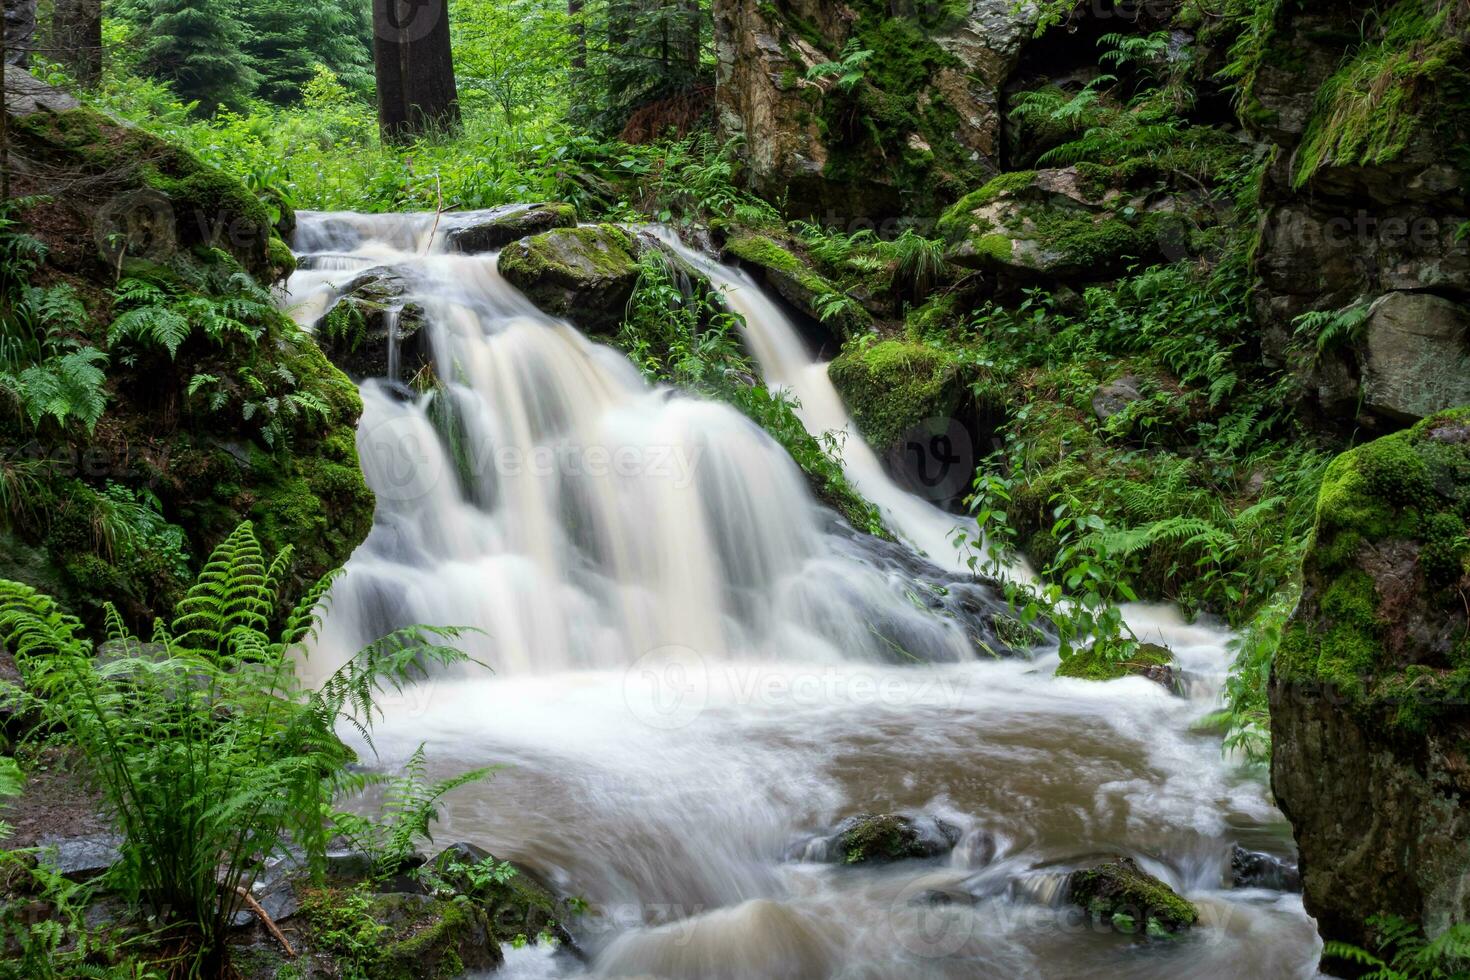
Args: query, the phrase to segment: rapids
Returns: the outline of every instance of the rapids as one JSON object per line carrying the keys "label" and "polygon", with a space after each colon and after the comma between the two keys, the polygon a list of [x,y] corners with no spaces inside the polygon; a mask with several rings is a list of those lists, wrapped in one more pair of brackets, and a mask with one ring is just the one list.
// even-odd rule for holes
{"label": "rapids", "polygon": [[[434,775],[497,764],[495,779],[455,791],[435,840],[465,840],[536,867],[591,908],[574,927],[587,961],[537,945],[508,950],[503,977],[862,978],[1013,976],[1294,977],[1313,975],[1318,940],[1297,896],[1227,886],[1230,845],[1290,855],[1290,832],[1259,781],[1222,756],[1218,738],[1192,729],[1216,704],[1228,661],[1226,632],[1151,606],[1129,610],[1139,635],[1171,645],[1190,681],[1188,699],[1136,678],[1103,685],[1052,678],[1056,651],[1039,648],[1032,659],[982,659],[974,650],[1002,605],[985,585],[970,581],[950,541],[960,520],[898,489],[872,452],[850,435],[843,456],[849,475],[921,557],[855,533],[811,497],[801,473],[779,446],[732,408],[649,387],[624,357],[539,312],[498,276],[495,257],[443,254],[433,215],[302,214],[294,247],[304,258],[282,301],[308,326],[359,273],[385,265],[407,279],[427,316],[439,392],[423,395],[386,380],[365,380],[358,450],[379,504],[373,530],[336,586],[306,672],[320,674],[390,628],[416,622],[473,627],[468,652],[488,666],[437,676],[387,701],[374,741],[387,767],[425,745]],[[1180,942],[1144,945],[1094,928],[1056,900],[1062,872],[1119,853],[1133,856],[1200,906],[1206,919]],[[812,431],[852,430],[844,408],[787,317],[740,272],[698,259],[746,320],[745,337],[769,383],[795,392]],[[944,859],[852,868],[794,860],[804,841],[863,811],[937,815],[965,833]]]}

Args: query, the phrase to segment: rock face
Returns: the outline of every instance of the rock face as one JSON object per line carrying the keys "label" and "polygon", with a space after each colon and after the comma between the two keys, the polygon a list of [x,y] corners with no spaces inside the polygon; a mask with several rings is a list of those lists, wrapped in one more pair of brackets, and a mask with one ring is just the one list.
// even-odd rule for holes
{"label": "rock face", "polygon": [[1271,680],[1272,786],[1278,803],[1292,823],[1299,850],[1305,904],[1324,938],[1369,946],[1364,919],[1375,914],[1395,914],[1434,933],[1470,917],[1470,648],[1464,595],[1470,587],[1470,408],[1427,418],[1411,429],[1362,446],[1337,459],[1327,472],[1319,501],[1315,542],[1305,561],[1303,598],[1282,639]]}
{"label": "rock face", "polygon": [[1142,870],[1133,859],[1125,857],[1092,869],[1076,871],[1067,877],[1066,890],[1069,902],[1087,910],[1097,921],[1109,923],[1117,932],[1160,937],[1176,934],[1194,924],[1198,918],[1198,910],[1163,882]]}
{"label": "rock face", "polygon": [[[1281,5],[1249,82],[1243,117],[1259,136],[1275,146],[1262,184],[1260,237],[1254,264],[1261,283],[1253,308],[1268,362],[1291,366],[1300,379],[1304,399],[1344,426],[1360,419],[1385,429],[1464,403],[1464,335],[1451,325],[1464,322],[1470,297],[1470,241],[1458,238],[1466,207],[1470,160],[1459,150],[1470,136],[1470,114],[1450,80],[1470,66],[1469,24],[1462,5],[1440,4],[1419,21],[1416,6],[1308,0]],[[1320,359],[1311,338],[1293,342],[1297,319],[1306,312],[1339,310],[1377,301],[1378,323]],[[1432,370],[1429,390],[1411,393],[1404,358],[1441,357],[1459,368],[1458,384],[1446,383]],[[1433,333],[1403,333],[1409,306],[1435,306]],[[1407,341],[1408,353],[1387,355],[1383,346],[1394,334]],[[1397,71],[1395,59],[1413,61],[1428,73]]]}
{"label": "rock face", "polygon": [[[718,121],[727,140],[739,138],[755,189],[766,195],[789,196],[794,211],[829,216],[837,223],[859,217],[886,219],[905,213],[906,200],[952,191],[951,199],[997,169],[1003,121],[1000,93],[1034,28],[1036,11],[1008,0],[971,0],[967,3],[898,5],[862,0],[835,3],[824,0],[714,0]],[[866,51],[856,78],[842,84],[843,71],[811,71]]]}
{"label": "rock face", "polygon": [[1470,404],[1470,307],[1427,293],[1390,292],[1375,302],[1368,313],[1364,342],[1357,353],[1362,376],[1361,388],[1365,409],[1387,419],[1414,421],[1447,407]]}
{"label": "rock face", "polygon": [[500,255],[500,270],[505,279],[525,293],[536,306],[551,315],[568,318],[588,334],[611,334],[619,328],[639,277],[637,240],[616,225],[603,225],[555,230],[516,242]]}

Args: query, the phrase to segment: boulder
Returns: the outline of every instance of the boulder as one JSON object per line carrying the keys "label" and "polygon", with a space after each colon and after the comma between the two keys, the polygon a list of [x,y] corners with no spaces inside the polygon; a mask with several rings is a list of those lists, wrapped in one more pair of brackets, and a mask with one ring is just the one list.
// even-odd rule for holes
{"label": "boulder", "polygon": [[1162,881],[1144,871],[1132,858],[1123,857],[1095,868],[1076,871],[1068,876],[1065,887],[1068,901],[1086,910],[1096,922],[1110,924],[1115,931],[1127,934],[1161,938],[1182,932],[1198,920],[1198,910]]}
{"label": "boulder", "polygon": [[1363,405],[1369,411],[1394,420],[1415,421],[1439,411],[1470,404],[1470,307],[1427,293],[1392,292],[1380,298],[1372,305],[1365,327],[1365,341],[1361,349]]}
{"label": "boulder", "polygon": [[828,367],[829,376],[866,441],[885,456],[901,456],[908,436],[927,420],[957,420],[969,393],[966,375],[951,354],[936,347],[903,339],[890,339],[868,346],[850,343]]}
{"label": "boulder", "polygon": [[[457,894],[466,896],[483,909],[494,938],[506,944],[523,937],[534,941],[538,936],[551,935],[566,949],[576,952],[580,949],[566,926],[578,915],[569,901],[557,895],[536,871],[518,862],[502,862],[489,852],[473,844],[461,842],[450,846],[434,858],[429,867],[434,878]],[[476,876],[474,869],[483,869],[490,865],[498,866],[502,874]]]}
{"label": "boulder", "polygon": [[44,836],[37,843],[41,850],[40,861],[56,873],[72,881],[85,882],[101,876],[120,860],[123,837],[115,832],[77,837],[63,838]]}
{"label": "boulder", "polygon": [[506,280],[523,292],[537,307],[554,316],[567,318],[586,333],[609,335],[616,332],[624,318],[626,307],[639,280],[638,245],[634,238],[616,225],[607,224],[554,230],[515,242],[501,253],[499,267]]}
{"label": "boulder", "polygon": [[1304,903],[1324,939],[1371,948],[1367,917],[1393,914],[1433,934],[1470,917],[1470,671],[1465,595],[1470,588],[1470,409],[1459,409],[1425,419],[1412,428],[1361,446],[1334,460],[1322,481],[1313,543],[1303,563],[1303,595],[1281,638],[1268,690],[1272,741],[1271,783],[1276,802],[1291,821],[1299,852]]}
{"label": "boulder", "polygon": [[413,284],[400,273],[390,268],[380,267],[358,274],[314,327],[318,342],[331,361],[355,380],[393,376],[393,380],[408,381],[418,374],[431,360],[425,312],[422,306],[411,300]]}
{"label": "boulder", "polygon": [[[1097,281],[1116,275],[1132,262],[1161,255],[1161,238],[1156,228],[1161,212],[1139,217],[1143,202],[1130,203],[1121,192],[1084,180],[1076,167],[1061,169],[1011,172],[997,177],[962,199],[941,217],[937,230],[950,242],[949,260],[968,268],[997,272],[1022,279]],[[1125,206],[1135,213],[1125,218]]]}
{"label": "boulder", "polygon": [[445,249],[452,252],[472,254],[496,251],[518,240],[555,229],[576,227],[577,222],[575,208],[566,204],[513,204],[493,209],[444,215],[439,221]]}
{"label": "boulder", "polygon": [[810,839],[793,850],[792,856],[803,860],[847,864],[882,863],[908,859],[934,858],[950,852],[961,839],[960,829],[936,817],[922,816],[916,818],[898,814],[859,813],[843,820],[831,834]]}
{"label": "boulder", "polygon": [[1141,389],[1144,382],[1138,376],[1126,375],[1099,387],[1094,395],[1091,403],[1096,417],[1103,422],[1122,412],[1130,405],[1143,399]]}
{"label": "boulder", "polygon": [[463,976],[466,972],[496,969],[503,961],[503,954],[483,919],[469,906],[450,900],[408,893],[374,895],[369,914],[385,931],[377,941],[374,962],[367,972],[368,980],[396,980],[409,977],[448,980]]}

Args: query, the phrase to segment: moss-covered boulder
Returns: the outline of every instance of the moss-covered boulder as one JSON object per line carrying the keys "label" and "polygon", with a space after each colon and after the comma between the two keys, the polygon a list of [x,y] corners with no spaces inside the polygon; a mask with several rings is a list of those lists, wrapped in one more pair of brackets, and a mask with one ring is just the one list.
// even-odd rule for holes
{"label": "moss-covered boulder", "polygon": [[1470,642],[1465,599],[1470,583],[1470,408],[1426,418],[1412,429],[1364,445],[1339,457],[1327,471],[1319,498],[1315,539],[1303,566],[1303,597],[1281,640],[1271,680],[1272,785],[1278,803],[1291,820],[1300,851],[1305,903],[1324,938],[1370,946],[1364,919],[1391,913],[1432,931],[1470,916],[1470,709]]}
{"label": "moss-covered boulder", "polygon": [[1143,643],[1127,657],[1122,659],[1111,657],[1096,645],[1078,651],[1061,662],[1055,672],[1055,676],[1096,681],[1108,681],[1136,675],[1153,681],[1177,694],[1181,687],[1176,671],[1175,658],[1167,648],[1154,643]]}
{"label": "moss-covered boulder", "polygon": [[1067,877],[1066,892],[1070,902],[1086,910],[1096,922],[1109,924],[1116,932],[1153,938],[1164,938],[1180,933],[1194,924],[1199,918],[1198,910],[1158,878],[1147,873],[1131,858],[1124,857],[1091,869],[1075,871]]}
{"label": "moss-covered boulder", "polygon": [[951,352],[929,345],[903,339],[888,339],[870,345],[850,344],[829,366],[829,376],[866,440],[882,453],[901,452],[904,439],[928,420],[955,420],[969,394],[966,377]]}
{"label": "moss-covered boulder", "polygon": [[494,939],[503,943],[526,942],[548,937],[572,951],[578,948],[567,926],[579,915],[571,901],[556,894],[537,872],[520,862],[501,862],[489,852],[473,844],[456,843],[430,861],[429,869],[435,882],[470,900],[483,911]]}
{"label": "moss-covered boulder", "polygon": [[1115,275],[1132,262],[1160,257],[1159,213],[1141,215],[1121,191],[1085,180],[1076,167],[1057,170],[1021,171],[1001,175],[965,197],[943,215],[937,228],[951,244],[949,259],[959,265],[1026,278],[1100,280]]}
{"label": "moss-covered boulder", "polygon": [[[268,551],[296,548],[295,585],[302,586],[344,563],[371,526],[374,501],[359,471],[354,431],[362,407],[355,386],[325,358],[312,338],[274,308],[261,285],[289,265],[271,228],[290,211],[278,201],[270,207],[236,181],[156,137],[53,98],[28,97],[9,102],[13,194],[24,203],[7,234],[29,236],[33,268],[17,265],[15,274],[65,311],[60,344],[105,355],[104,411],[93,427],[30,416],[11,393],[0,394],[0,460],[29,460],[24,491],[0,522],[13,557],[5,574],[54,594],[71,611],[95,622],[110,599],[140,631],[169,611],[205,556],[244,519],[253,519]],[[242,328],[206,330],[196,324],[170,348],[143,335],[119,336],[110,328],[120,313],[146,304],[178,316],[229,316]],[[119,296],[119,275],[128,280],[134,299]]]}
{"label": "moss-covered boulder", "polygon": [[793,849],[792,856],[807,860],[853,865],[938,857],[951,851],[959,841],[961,834],[958,828],[938,818],[923,816],[916,818],[898,814],[859,813],[845,819],[828,835],[813,838]]}
{"label": "moss-covered boulder", "polygon": [[[351,889],[324,888],[306,891],[299,915],[290,926],[311,976],[356,976],[371,980],[453,980],[469,972],[496,969],[504,959],[483,914],[473,903],[409,892],[375,894],[363,888]],[[286,977],[288,967],[264,948],[251,955],[254,976]]]}
{"label": "moss-covered boulder", "polygon": [[856,300],[847,295],[841,287],[821,274],[788,243],[784,244],[769,235],[741,230],[730,235],[723,246],[723,255],[738,262],[805,316],[827,325],[838,342],[867,332],[872,326],[872,318]]}
{"label": "moss-covered boulder", "polygon": [[638,244],[634,236],[614,225],[605,224],[556,230],[517,241],[501,253],[499,264],[502,275],[545,312],[568,319],[588,334],[611,334],[618,329],[639,277]]}
{"label": "moss-covered boulder", "polygon": [[553,203],[549,204],[514,204],[488,210],[452,214],[440,217],[440,230],[447,250],[460,253],[473,254],[495,251],[521,239],[556,229],[576,227],[577,221],[576,209],[569,204]]}

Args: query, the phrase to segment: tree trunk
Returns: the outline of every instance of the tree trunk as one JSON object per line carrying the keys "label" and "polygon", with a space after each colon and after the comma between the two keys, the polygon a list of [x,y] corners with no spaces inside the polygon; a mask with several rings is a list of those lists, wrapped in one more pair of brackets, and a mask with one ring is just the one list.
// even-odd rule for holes
{"label": "tree trunk", "polygon": [[571,66],[574,72],[583,72],[587,69],[588,56],[585,23],[582,18],[584,7],[584,0],[568,0],[567,7],[572,38],[572,47]]}
{"label": "tree trunk", "polygon": [[4,15],[6,39],[5,63],[24,67],[28,66],[28,58],[33,45],[36,26],[36,0],[4,0]]}
{"label": "tree trunk", "polygon": [[373,0],[374,48],[380,131],[385,142],[407,142],[430,131],[456,129],[460,122],[449,29],[448,0]]}
{"label": "tree trunk", "polygon": [[698,0],[680,0],[682,14],[679,25],[680,32],[679,57],[684,63],[691,77],[696,76],[699,72],[702,50],[702,14]]}
{"label": "tree trunk", "polygon": [[103,67],[101,0],[54,0],[53,28],[49,46],[53,55],[83,87],[93,87],[100,81]]}

